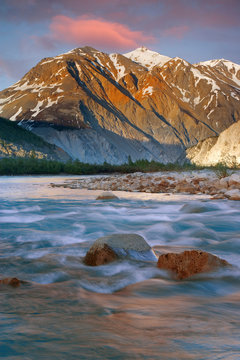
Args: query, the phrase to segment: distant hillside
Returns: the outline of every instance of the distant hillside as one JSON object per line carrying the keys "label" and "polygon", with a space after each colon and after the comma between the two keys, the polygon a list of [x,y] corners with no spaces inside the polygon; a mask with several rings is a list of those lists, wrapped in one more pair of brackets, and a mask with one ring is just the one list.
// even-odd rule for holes
{"label": "distant hillside", "polygon": [[65,152],[54,145],[48,143],[38,136],[31,132],[20,127],[15,123],[11,121],[4,118],[0,117],[0,158],[9,157],[30,157],[60,160],[66,161],[70,158]]}

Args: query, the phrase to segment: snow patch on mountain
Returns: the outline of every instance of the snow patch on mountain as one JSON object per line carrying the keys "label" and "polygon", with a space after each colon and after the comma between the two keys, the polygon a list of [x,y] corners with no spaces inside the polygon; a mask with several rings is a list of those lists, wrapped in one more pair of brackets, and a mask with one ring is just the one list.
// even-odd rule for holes
{"label": "snow patch on mountain", "polygon": [[109,56],[111,60],[113,63],[113,64],[117,71],[117,76],[115,76],[115,80],[118,81],[124,76],[126,75],[126,69],[124,65],[122,65],[119,63],[118,54],[110,54]]}
{"label": "snow patch on mountain", "polygon": [[231,92],[231,97],[236,98],[234,99],[239,100],[239,96],[234,92]]}
{"label": "snow patch on mountain", "polygon": [[11,121],[16,121],[16,117],[22,112],[22,107],[20,107],[16,113],[12,116],[10,118]]}
{"label": "snow patch on mountain", "polygon": [[148,86],[148,87],[143,89],[142,94],[145,95],[152,95],[153,93],[153,87],[152,86]]}
{"label": "snow patch on mountain", "polygon": [[40,101],[39,100],[35,108],[30,111],[34,112],[31,116],[31,117],[35,117],[44,109],[40,110],[40,109],[42,106],[44,102],[44,100]]}
{"label": "snow patch on mountain", "polygon": [[206,110],[209,106],[213,100],[214,98],[214,94],[211,94],[208,104],[204,106],[204,110]]}
{"label": "snow patch on mountain", "polygon": [[56,100],[51,100],[50,98],[46,99],[48,100],[47,106],[46,104],[45,108],[48,108],[55,104],[57,104],[60,98],[61,98],[65,97],[63,95],[58,97],[57,96]]}
{"label": "snow patch on mountain", "polygon": [[200,80],[203,80],[208,81],[206,82],[212,86],[212,91],[221,90],[220,88],[213,79],[210,78],[205,75],[204,75],[197,69],[192,67],[191,70],[194,76],[197,80],[195,84],[196,85],[198,84]]}

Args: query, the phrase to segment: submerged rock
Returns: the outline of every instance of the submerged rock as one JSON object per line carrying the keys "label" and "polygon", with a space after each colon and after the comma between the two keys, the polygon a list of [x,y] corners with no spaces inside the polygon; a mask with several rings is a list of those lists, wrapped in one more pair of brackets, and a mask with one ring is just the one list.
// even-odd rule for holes
{"label": "submerged rock", "polygon": [[184,204],[180,210],[181,212],[186,213],[202,213],[210,210],[208,208],[206,205],[198,203],[193,202],[191,203]]}
{"label": "submerged rock", "polygon": [[0,281],[0,285],[9,285],[13,287],[19,287],[21,283],[21,281],[17,278],[6,278],[1,280]]}
{"label": "submerged rock", "polygon": [[111,192],[105,191],[107,192],[104,192],[95,199],[97,200],[109,200],[118,199],[118,197]]}
{"label": "submerged rock", "polygon": [[156,261],[157,257],[151,248],[144,239],[144,238],[139,235],[135,234],[114,234],[97,239],[87,253],[83,261],[87,265],[92,266],[96,266],[106,264],[111,262],[119,258],[124,257],[129,257],[135,259],[146,261]]}
{"label": "submerged rock", "polygon": [[177,279],[182,280],[180,279],[185,279],[199,273],[208,272],[215,270],[220,267],[230,265],[227,261],[221,259],[216,256],[206,252],[199,250],[188,250],[190,251],[185,251],[181,253],[169,253],[161,255],[159,258],[157,265],[159,268],[171,271],[175,275]]}

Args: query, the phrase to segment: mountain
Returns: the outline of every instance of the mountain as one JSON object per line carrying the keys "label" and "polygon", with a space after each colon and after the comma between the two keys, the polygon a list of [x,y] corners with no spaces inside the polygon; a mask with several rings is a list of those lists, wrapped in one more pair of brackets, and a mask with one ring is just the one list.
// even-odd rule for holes
{"label": "mountain", "polygon": [[193,146],[207,138],[216,136],[240,119],[240,66],[226,60],[216,60],[192,65],[184,59],[167,57],[142,47],[124,55],[103,53],[89,47],[75,49],[67,53],[55,57],[43,59],[22,78],[19,82],[0,92],[0,115],[8,118],[31,130],[49,142],[61,147],[73,158],[78,158],[82,161],[94,163],[108,162],[113,163],[126,162],[130,154],[132,160],[143,158],[152,159],[166,163],[177,161],[185,157],[185,149]]}
{"label": "mountain", "polygon": [[0,117],[0,158],[13,157],[33,157],[41,159],[58,160],[67,161],[71,158],[61,149],[44,141],[42,138],[36,135],[31,132],[20,127],[16,124],[6,119]]}
{"label": "mountain", "polygon": [[225,130],[217,137],[209,138],[199,142],[197,145],[192,147],[187,150],[187,157],[191,162],[201,166],[208,166],[215,165],[221,163],[228,165],[229,167],[236,166],[240,166],[240,121],[238,121]]}

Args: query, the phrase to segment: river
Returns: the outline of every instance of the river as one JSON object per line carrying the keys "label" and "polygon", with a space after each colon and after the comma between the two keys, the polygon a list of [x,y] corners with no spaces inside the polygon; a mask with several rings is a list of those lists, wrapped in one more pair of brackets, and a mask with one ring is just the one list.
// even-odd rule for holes
{"label": "river", "polygon": [[[135,193],[118,193],[119,200],[109,201],[95,201],[97,192],[77,189],[50,188],[50,182],[60,183],[67,178],[59,176],[10,177],[2,176],[0,180],[0,278],[15,276],[28,282],[17,288],[0,286],[0,357],[17,360],[64,359],[112,359],[116,360],[141,359],[209,359],[240,360],[240,205],[238,201],[220,200],[210,200],[203,196],[171,196]],[[113,233],[136,233],[142,235],[157,253],[197,248],[214,253],[234,265],[231,269],[225,268],[212,273],[199,275],[184,281],[173,280],[166,272],[156,268],[156,264],[132,260],[123,260],[99,267],[84,266],[82,259],[95,239]]]}

